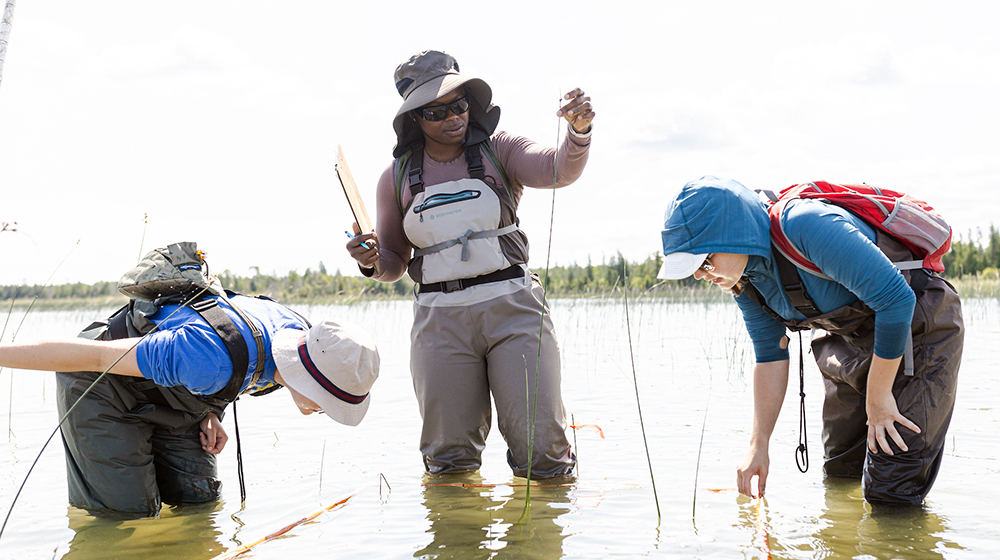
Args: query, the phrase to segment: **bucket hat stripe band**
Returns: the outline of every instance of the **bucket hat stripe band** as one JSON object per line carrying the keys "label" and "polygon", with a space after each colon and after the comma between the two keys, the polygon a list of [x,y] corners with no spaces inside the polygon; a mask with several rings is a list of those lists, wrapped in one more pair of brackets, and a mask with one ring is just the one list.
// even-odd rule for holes
{"label": "bucket hat stripe band", "polygon": [[342,390],[330,381],[319,369],[312,360],[308,352],[306,344],[306,337],[304,334],[299,341],[298,352],[300,359],[306,370],[319,385],[328,392],[343,401],[352,404],[360,404],[367,398],[368,394],[360,396],[353,395]]}

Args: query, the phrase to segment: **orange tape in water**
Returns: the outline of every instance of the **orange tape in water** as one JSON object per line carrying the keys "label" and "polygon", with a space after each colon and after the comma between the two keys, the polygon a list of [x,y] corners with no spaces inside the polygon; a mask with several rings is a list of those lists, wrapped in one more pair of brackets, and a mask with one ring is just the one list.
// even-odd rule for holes
{"label": "orange tape in water", "polygon": [[599,426],[591,424],[585,424],[579,425],[571,424],[570,427],[575,430],[578,430],[582,428],[589,428],[595,431],[602,439],[606,439],[604,435],[603,431]]}
{"label": "orange tape in water", "polygon": [[364,489],[374,485],[365,485],[355,491],[342,499],[278,530],[254,542],[223,553],[213,558],[212,560],[230,560],[240,556],[259,544],[272,540],[281,536],[296,527],[314,519],[323,513],[344,504]]}

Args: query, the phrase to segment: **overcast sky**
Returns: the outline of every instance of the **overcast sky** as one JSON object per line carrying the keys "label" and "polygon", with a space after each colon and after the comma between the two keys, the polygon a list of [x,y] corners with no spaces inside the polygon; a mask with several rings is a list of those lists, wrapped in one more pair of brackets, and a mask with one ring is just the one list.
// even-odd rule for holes
{"label": "overcast sky", "polygon": [[[752,188],[778,189],[804,181],[865,182],[911,193],[932,202],[961,234],[1000,222],[1000,36],[997,4],[990,2],[545,2],[341,2],[20,0],[16,7],[0,89],[0,221],[17,223],[18,232],[0,232],[0,284],[43,283],[58,267],[53,283],[116,280],[146,250],[183,240],[197,241],[216,271],[285,273],[319,267],[357,274],[344,248],[351,217],[333,168],[341,145],[373,216],[375,180],[391,160],[393,116],[401,101],[391,82],[396,65],[421,49],[443,49],[456,56],[464,72],[487,80],[503,113],[500,128],[551,146],[564,131],[555,117],[559,94],[579,85],[592,97],[597,116],[589,165],[579,182],[556,193],[552,249],[554,264],[601,262],[620,251],[635,261],[658,252],[663,210],[672,194],[690,179],[710,174],[735,178]],[[550,191],[532,190],[523,197],[519,214],[532,242],[532,268],[544,268],[552,199]]]}

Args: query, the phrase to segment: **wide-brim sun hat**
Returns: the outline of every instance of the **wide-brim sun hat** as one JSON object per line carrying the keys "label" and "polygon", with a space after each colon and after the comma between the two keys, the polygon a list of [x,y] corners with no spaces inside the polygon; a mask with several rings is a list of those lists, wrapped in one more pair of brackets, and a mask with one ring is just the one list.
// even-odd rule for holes
{"label": "wide-brim sun hat", "polygon": [[423,140],[423,133],[410,115],[410,111],[427,105],[461,87],[465,87],[466,96],[470,101],[470,128],[468,141],[472,143],[484,141],[496,130],[500,116],[500,108],[492,104],[492,91],[489,85],[481,79],[460,74],[458,64],[454,57],[441,51],[427,50],[412,56],[397,67],[394,73],[394,83],[403,101],[393,121],[397,142],[393,152],[393,157],[398,157]]}
{"label": "wide-brim sun hat", "polygon": [[360,423],[369,408],[370,400],[369,392],[379,373],[379,355],[373,338],[357,325],[344,321],[327,320],[312,327],[306,332],[295,329],[283,329],[277,332],[272,339],[272,355],[282,380],[292,389],[313,401],[329,416],[336,421],[353,427]]}
{"label": "wide-brim sun hat", "polygon": [[657,279],[683,279],[695,273],[704,262],[710,253],[704,253],[696,254],[684,252],[675,252],[665,256],[661,266],[657,275]]}

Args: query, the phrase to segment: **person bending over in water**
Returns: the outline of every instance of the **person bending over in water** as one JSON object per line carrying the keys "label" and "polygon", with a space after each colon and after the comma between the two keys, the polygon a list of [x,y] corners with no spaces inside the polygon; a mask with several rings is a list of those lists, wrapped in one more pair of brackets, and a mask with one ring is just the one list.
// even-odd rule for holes
{"label": "person bending over in water", "polygon": [[[423,51],[398,66],[393,77],[403,101],[392,123],[398,140],[392,154],[396,160],[383,172],[377,187],[377,224],[375,234],[358,235],[345,246],[366,276],[385,282],[396,282],[406,271],[417,284],[411,340],[411,373],[423,424],[419,445],[427,472],[434,474],[478,470],[491,422],[491,392],[496,405],[499,429],[508,446],[507,460],[515,475],[543,478],[573,474],[576,459],[565,436],[566,420],[560,389],[559,351],[539,278],[527,269],[528,240],[517,224],[516,210],[525,186],[547,188],[568,186],[580,176],[587,160],[594,114],[589,98],[578,88],[563,96],[567,102],[558,112],[570,125],[559,152],[506,132],[496,132],[501,110],[492,103],[491,89],[483,80],[460,74],[456,59],[441,51]],[[529,446],[526,390],[537,404],[532,451]]]}
{"label": "person bending over in water", "polygon": [[[104,370],[110,372],[82,399],[61,427],[66,454],[70,504],[90,510],[108,510],[155,516],[164,502],[174,505],[217,500],[220,490],[215,455],[221,452],[228,439],[219,421],[225,402],[211,396],[224,389],[236,373],[226,344],[201,315],[187,306],[164,305],[145,315],[129,312],[127,337],[116,339],[106,323],[94,323],[76,339],[19,342],[0,345],[0,367],[67,372],[57,374],[60,418]],[[244,393],[287,387],[297,408],[304,414],[320,412],[341,423],[353,426],[362,420],[370,404],[369,390],[379,373],[379,355],[371,337],[357,326],[341,321],[325,321],[312,327],[298,314],[270,300],[237,295],[230,298],[260,329],[265,354],[259,355],[249,327],[216,295],[201,301],[215,301],[231,318],[248,346],[248,363],[239,388]],[[137,327],[145,324],[147,333],[155,322],[159,328],[136,342]],[[258,360],[263,360],[262,372],[255,376]]]}
{"label": "person bending over in water", "polygon": [[[824,380],[824,473],[829,476],[861,477],[865,499],[877,504],[920,505],[937,476],[954,404],[957,376],[963,348],[964,330],[959,297],[949,282],[923,269],[901,272],[891,262],[914,258],[899,242],[879,233],[845,209],[817,200],[796,200],[788,204],[782,217],[787,238],[829,278],[801,273],[801,281],[821,315],[808,319],[793,306],[781,283],[772,242],[768,209],[755,193],[734,180],[706,177],[686,184],[667,207],[662,237],[664,260],[659,276],[670,280],[693,276],[733,292],[754,345],[754,416],[750,448],[737,471],[738,490],[745,495],[763,495],[769,473],[769,441],[786,392],[789,366],[786,326],[824,329],[812,340],[812,350]],[[906,376],[900,362],[912,334],[913,376]]]}

